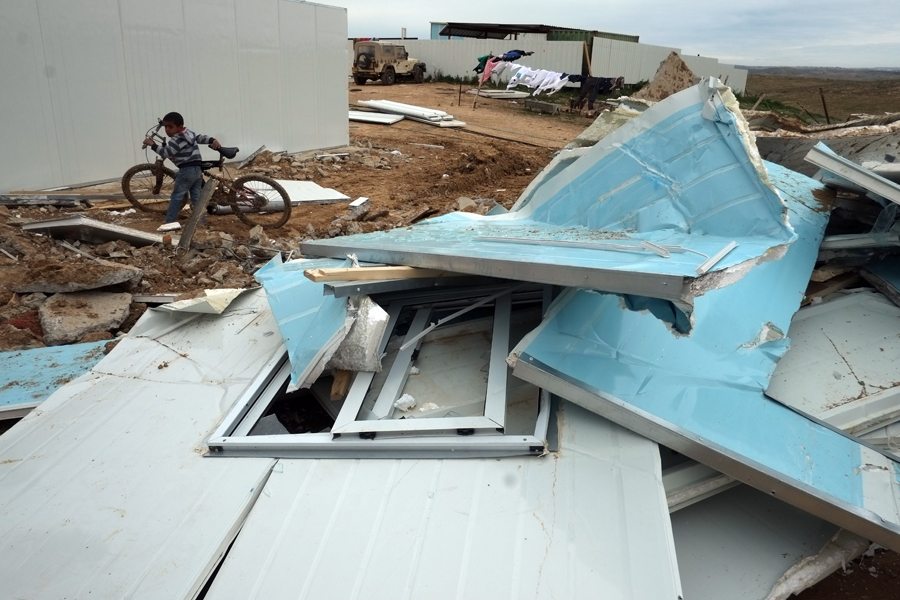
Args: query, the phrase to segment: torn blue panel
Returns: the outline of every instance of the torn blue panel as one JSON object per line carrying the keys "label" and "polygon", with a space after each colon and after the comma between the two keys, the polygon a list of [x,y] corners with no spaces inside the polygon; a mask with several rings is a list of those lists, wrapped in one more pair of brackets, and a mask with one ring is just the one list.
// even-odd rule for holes
{"label": "torn blue panel", "polygon": [[0,361],[4,366],[0,378],[0,417],[14,418],[22,416],[29,410],[39,404],[53,392],[66,383],[87,372],[105,356],[104,348],[111,340],[13,351],[0,353]]}
{"label": "torn blue panel", "polygon": [[[542,324],[514,349],[516,375],[805,510],[891,548],[900,549],[900,515],[898,509],[897,463],[846,436],[766,398],[763,393],[776,363],[786,350],[784,335],[805,291],[828,216],[812,197],[817,182],[777,166],[768,165],[770,175],[787,200],[790,222],[799,235],[796,241],[754,265],[730,285],[709,288],[695,300],[692,331],[681,335],[649,312],[628,310],[619,296],[575,289],[567,290],[556,301]],[[727,280],[730,269],[719,275]]]}
{"label": "torn blue panel", "polygon": [[570,286],[576,286],[676,300],[686,297],[684,285],[702,272],[699,267],[734,241],[738,245],[708,268],[718,270],[758,258],[775,246],[790,243],[795,237],[785,218],[785,204],[769,183],[764,168],[731,92],[705,81],[654,106],[607,137],[534,188],[527,203],[509,214],[490,216],[454,213],[401,229],[303,243],[304,254],[339,257],[354,251],[361,259]]}
{"label": "torn blue panel", "polygon": [[332,350],[346,334],[352,321],[348,320],[347,299],[324,295],[322,284],[313,282],[304,276],[303,271],[307,269],[347,266],[345,261],[331,259],[282,261],[278,254],[253,275],[264,287],[268,302],[275,317],[286,347],[291,365],[291,386],[296,387],[302,384],[328,348]]}

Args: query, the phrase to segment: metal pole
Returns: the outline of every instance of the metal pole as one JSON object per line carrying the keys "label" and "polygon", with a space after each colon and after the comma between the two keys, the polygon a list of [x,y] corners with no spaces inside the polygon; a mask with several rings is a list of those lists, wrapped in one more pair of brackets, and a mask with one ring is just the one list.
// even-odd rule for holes
{"label": "metal pole", "polygon": [[829,116],[826,102],[823,90],[820,86],[819,91],[820,95],[827,124],[830,124],[830,120]]}

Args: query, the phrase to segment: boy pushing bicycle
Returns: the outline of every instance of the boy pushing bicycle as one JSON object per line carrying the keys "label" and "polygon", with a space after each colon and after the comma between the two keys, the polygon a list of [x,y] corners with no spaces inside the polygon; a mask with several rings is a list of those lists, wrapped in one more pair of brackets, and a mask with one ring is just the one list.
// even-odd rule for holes
{"label": "boy pushing bicycle", "polygon": [[178,167],[173,190],[165,217],[165,223],[158,227],[157,231],[168,231],[180,229],[181,225],[177,220],[178,214],[183,207],[189,194],[193,211],[198,208],[203,182],[199,144],[207,144],[214,150],[221,148],[220,142],[211,136],[196,133],[185,127],[182,115],[176,112],[169,112],[163,118],[161,122],[169,139],[162,145],[158,144],[150,135],[143,140],[143,148],[149,147],[164,159],[168,158]]}

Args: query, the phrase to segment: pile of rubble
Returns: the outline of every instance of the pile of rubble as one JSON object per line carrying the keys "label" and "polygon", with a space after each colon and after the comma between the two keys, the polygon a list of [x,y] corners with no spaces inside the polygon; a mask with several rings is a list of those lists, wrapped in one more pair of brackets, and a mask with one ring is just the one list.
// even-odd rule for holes
{"label": "pile of rubble", "polygon": [[[29,516],[32,480],[71,496],[87,486],[109,486],[125,519],[110,515],[105,502],[66,503],[56,509],[68,520],[91,515],[91,534],[102,540],[119,531],[133,554],[161,535],[176,597],[207,585],[211,597],[294,597],[315,589],[339,595],[461,597],[518,584],[529,593],[660,598],[787,598],[864,553],[900,549],[900,460],[894,452],[900,425],[895,365],[900,358],[899,186],[819,145],[806,154],[816,178],[762,159],[735,96],[716,80],[707,79],[641,111],[626,109],[557,155],[508,210],[467,198],[460,211],[390,229],[301,242],[302,257],[273,257],[252,274],[263,289],[235,290],[214,309],[149,310],[92,374],[62,389],[9,433],[8,454],[24,439],[36,440],[42,455],[27,454],[9,477],[28,493],[0,499],[0,510]],[[141,497],[102,468],[57,480],[87,459],[96,444],[111,472],[139,446],[144,466]],[[128,249],[117,242],[103,245],[104,258],[84,256],[74,244],[63,245],[108,286],[135,286],[140,274],[106,265]],[[59,276],[35,270],[28,279],[54,283],[57,302],[87,313],[74,272]],[[211,277],[224,246],[193,255],[188,277]],[[21,287],[15,303],[48,305],[32,288]],[[108,553],[87,549],[80,563],[108,563]],[[101,417],[109,412],[129,423],[127,437]],[[343,578],[347,557],[362,557],[356,578]],[[54,435],[63,423],[80,440],[76,447]],[[202,520],[208,497],[227,509]],[[25,526],[7,536],[11,545],[35,534]],[[174,434],[160,435],[156,421],[173,424]]]}

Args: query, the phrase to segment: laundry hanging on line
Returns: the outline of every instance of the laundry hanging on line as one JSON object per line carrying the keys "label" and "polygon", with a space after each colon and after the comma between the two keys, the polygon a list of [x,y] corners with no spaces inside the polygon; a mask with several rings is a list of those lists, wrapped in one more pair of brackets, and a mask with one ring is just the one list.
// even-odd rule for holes
{"label": "laundry hanging on line", "polygon": [[515,61],[524,56],[529,56],[533,54],[533,52],[516,49],[514,50],[510,50],[497,57],[491,53],[478,57],[476,66],[473,69],[473,71],[480,74],[484,72],[488,64],[491,60],[509,62]]}
{"label": "laundry hanging on line", "polygon": [[507,71],[511,72],[511,76],[507,85],[507,89],[511,89],[519,85],[523,85],[533,90],[532,95],[536,96],[546,91],[549,96],[563,88],[569,81],[569,74],[543,69],[535,69],[524,65],[504,63],[508,66],[499,65],[494,67],[492,73],[498,76]]}

